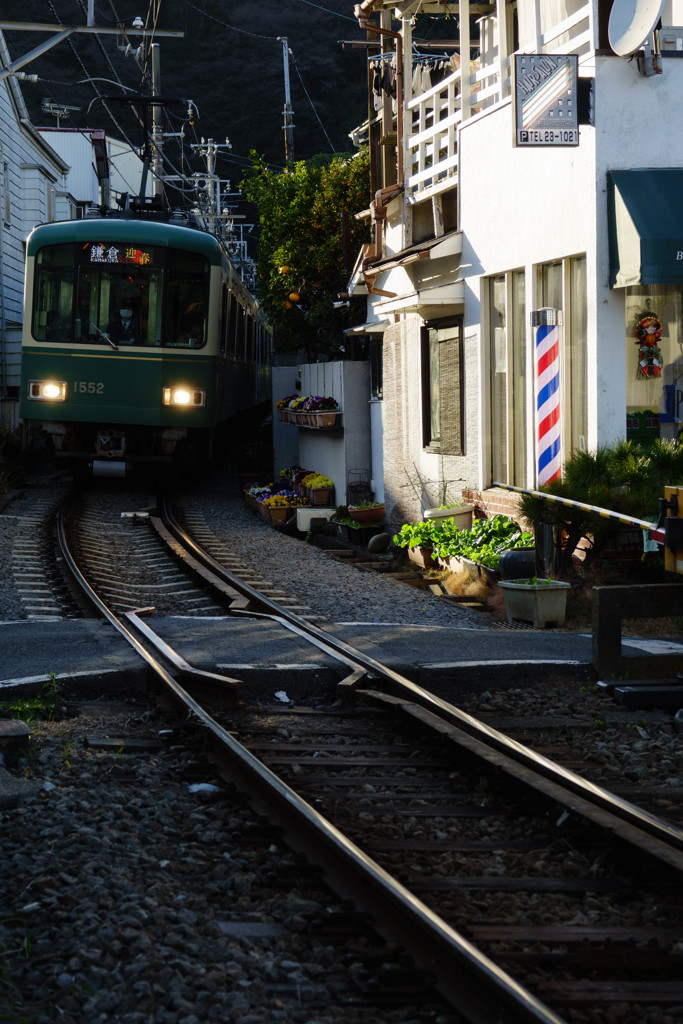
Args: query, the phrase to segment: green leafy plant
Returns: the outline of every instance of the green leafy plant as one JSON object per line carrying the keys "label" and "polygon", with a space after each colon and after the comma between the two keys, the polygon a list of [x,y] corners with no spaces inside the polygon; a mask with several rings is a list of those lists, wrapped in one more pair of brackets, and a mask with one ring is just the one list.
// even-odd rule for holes
{"label": "green leafy plant", "polygon": [[47,681],[43,685],[40,697],[26,699],[0,703],[0,712],[7,717],[16,718],[29,723],[36,720],[52,720],[64,711],[66,701],[63,692],[62,684],[58,681],[55,673],[50,673]]}
{"label": "green leafy plant", "polygon": [[447,519],[441,528],[446,536],[438,544],[436,552],[440,557],[463,557],[483,565],[488,568],[497,569],[502,551],[533,546],[533,534],[522,531],[518,523],[499,513],[485,520],[475,520],[470,530],[459,530]]}
{"label": "green leafy plant", "polygon": [[[657,516],[658,498],[664,496],[664,486],[683,484],[683,442],[657,439],[648,445],[622,440],[597,448],[594,452],[575,451],[565,464],[561,478],[540,489],[543,493],[569,499],[641,519]],[[560,569],[563,575],[571,570],[573,552],[584,537],[589,541],[586,566],[600,557],[619,529],[620,523],[583,509],[574,508],[533,495],[522,494],[520,502],[520,510],[525,521],[537,531],[544,524],[553,527],[557,546],[561,550]]]}
{"label": "green leafy plant", "polygon": [[463,557],[490,568],[498,568],[501,552],[520,547],[527,547],[533,544],[533,534],[522,531],[517,523],[499,513],[488,519],[475,521],[471,529],[466,530],[458,529],[451,520],[426,520],[413,524],[404,524],[393,538],[394,544],[399,547],[431,547],[436,555],[444,558]]}
{"label": "green leafy plant", "polygon": [[352,157],[338,156],[321,165],[310,161],[299,161],[278,172],[270,169],[263,158],[252,152],[252,174],[241,183],[243,193],[258,209],[260,236],[257,261],[258,297],[274,329],[276,350],[295,351],[305,348],[311,357],[315,352],[345,353],[349,345],[343,331],[351,325],[350,306],[338,304],[338,293],[345,288],[350,272],[344,251],[355,253],[370,239],[367,226],[353,216],[356,212],[367,207],[369,200],[369,159],[366,151]]}
{"label": "green leafy plant", "polygon": [[444,535],[444,530],[442,526],[430,520],[424,520],[414,524],[403,524],[398,533],[393,536],[393,543],[399,548],[432,547],[440,543]]}

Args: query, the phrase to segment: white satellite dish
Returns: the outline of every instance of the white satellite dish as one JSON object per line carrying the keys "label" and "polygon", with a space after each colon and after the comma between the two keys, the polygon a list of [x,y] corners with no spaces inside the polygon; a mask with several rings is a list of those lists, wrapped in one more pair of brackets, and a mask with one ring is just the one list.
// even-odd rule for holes
{"label": "white satellite dish", "polygon": [[620,57],[630,57],[641,48],[659,21],[665,0],[614,0],[609,19],[608,36],[611,49]]}

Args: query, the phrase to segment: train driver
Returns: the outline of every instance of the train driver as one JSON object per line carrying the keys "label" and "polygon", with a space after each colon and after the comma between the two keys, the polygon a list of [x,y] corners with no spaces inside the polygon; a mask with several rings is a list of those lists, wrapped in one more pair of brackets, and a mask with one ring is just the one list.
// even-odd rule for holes
{"label": "train driver", "polygon": [[112,341],[121,344],[137,344],[139,341],[139,333],[134,319],[132,306],[129,304],[123,304],[119,311],[119,315],[110,326],[108,333]]}

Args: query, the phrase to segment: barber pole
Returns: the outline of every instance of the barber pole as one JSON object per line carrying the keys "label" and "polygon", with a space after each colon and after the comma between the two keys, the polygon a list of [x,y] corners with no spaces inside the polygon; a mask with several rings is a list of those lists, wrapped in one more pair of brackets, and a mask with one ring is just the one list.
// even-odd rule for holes
{"label": "barber pole", "polygon": [[561,465],[560,351],[560,330],[561,312],[548,307],[532,312],[532,324],[535,328],[536,386],[537,466],[537,487],[546,484],[560,475]]}

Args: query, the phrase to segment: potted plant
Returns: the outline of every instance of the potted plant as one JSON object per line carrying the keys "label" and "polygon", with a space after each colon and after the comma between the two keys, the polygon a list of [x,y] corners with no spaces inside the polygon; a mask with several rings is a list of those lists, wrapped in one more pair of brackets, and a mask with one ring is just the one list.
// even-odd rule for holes
{"label": "potted plant", "polygon": [[433,553],[435,544],[439,539],[442,530],[439,524],[424,520],[415,524],[404,524],[401,529],[393,538],[393,542],[397,547],[407,548],[408,557],[412,562],[425,568],[431,567],[437,562]]}
{"label": "potted plant", "polygon": [[451,520],[458,529],[467,529],[471,528],[473,519],[473,513],[475,506],[471,504],[467,504],[460,500],[437,508],[425,509],[423,513],[425,519],[440,522]]}
{"label": "potted plant", "polygon": [[570,584],[562,581],[534,577],[508,581],[502,580],[497,583],[502,590],[509,623],[516,619],[530,622],[537,628],[543,628],[549,623],[564,624],[566,613],[566,600]]}
{"label": "potted plant", "polygon": [[315,395],[306,397],[304,408],[309,412],[309,425],[320,428],[329,428],[335,426],[338,413],[338,402],[331,396],[319,396]]}
{"label": "potted plant", "polygon": [[290,512],[290,502],[288,497],[282,493],[277,493],[265,498],[263,504],[267,511],[270,522],[276,525],[280,525],[286,522]]}
{"label": "potted plant", "polygon": [[276,402],[276,407],[278,411],[279,419],[283,422],[289,422],[289,413],[290,403],[299,397],[295,394],[294,394],[284,397]]}
{"label": "potted plant", "polygon": [[322,506],[328,505],[333,487],[333,481],[329,478],[321,474],[317,474],[311,479],[306,478],[308,486],[308,496],[311,504]]}
{"label": "potted plant", "polygon": [[384,518],[385,507],[383,502],[367,501],[363,501],[348,506],[348,513],[351,519],[358,523],[365,524],[376,524],[382,522]]}

